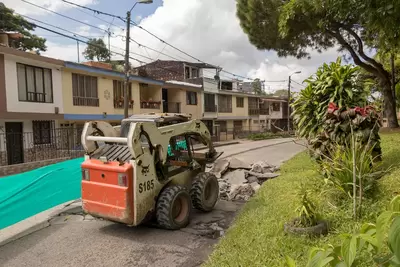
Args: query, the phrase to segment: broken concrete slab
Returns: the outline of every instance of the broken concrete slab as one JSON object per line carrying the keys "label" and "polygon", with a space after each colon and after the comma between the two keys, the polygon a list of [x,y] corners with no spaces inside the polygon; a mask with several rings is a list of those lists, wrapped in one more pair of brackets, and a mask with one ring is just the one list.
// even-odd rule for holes
{"label": "broken concrete slab", "polygon": [[277,173],[258,173],[250,171],[248,171],[248,174],[251,176],[255,176],[259,179],[270,179],[278,177],[281,174]]}
{"label": "broken concrete slab", "polygon": [[214,164],[214,165],[210,171],[210,172],[215,174],[217,178],[221,178],[223,174],[227,171],[230,163],[229,160],[225,159],[220,159],[222,160],[217,160]]}
{"label": "broken concrete slab", "polygon": [[258,184],[258,178],[255,176],[249,176],[245,179],[247,179],[247,182],[251,184],[252,183],[257,182]]}
{"label": "broken concrete slab", "polygon": [[268,173],[275,172],[271,169],[275,167],[276,166],[273,166],[268,163],[263,161],[259,161],[259,162],[253,164],[251,170],[250,170],[251,172],[260,173]]}
{"label": "broken concrete slab", "polygon": [[247,181],[245,177],[245,171],[243,170],[236,170],[226,174],[223,178],[226,182],[232,185],[240,185],[246,183]]}
{"label": "broken concrete slab", "polygon": [[241,185],[234,188],[229,195],[231,200],[241,200],[248,201],[250,198],[255,192],[251,185],[249,184],[243,184],[245,185]]}
{"label": "broken concrete slab", "polygon": [[252,167],[248,164],[234,157],[233,156],[230,160],[230,163],[229,168],[232,169],[241,169],[250,170],[251,168]]}

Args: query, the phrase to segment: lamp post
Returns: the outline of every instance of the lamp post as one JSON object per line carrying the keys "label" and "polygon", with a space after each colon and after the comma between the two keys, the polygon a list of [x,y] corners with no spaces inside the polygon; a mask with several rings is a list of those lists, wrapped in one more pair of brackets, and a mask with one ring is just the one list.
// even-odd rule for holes
{"label": "lamp post", "polygon": [[302,71],[297,71],[295,72],[290,75],[289,74],[288,89],[288,112],[287,123],[288,133],[290,130],[290,106],[291,90],[291,76],[295,75],[296,74],[300,74],[301,72]]}
{"label": "lamp post", "polygon": [[125,64],[124,68],[125,76],[124,97],[124,116],[126,119],[129,115],[128,111],[129,105],[128,93],[129,89],[129,79],[130,73],[129,58],[130,38],[130,33],[131,17],[131,13],[134,7],[138,4],[149,4],[153,3],[153,0],[138,0],[127,13],[126,22],[126,41],[125,60]]}

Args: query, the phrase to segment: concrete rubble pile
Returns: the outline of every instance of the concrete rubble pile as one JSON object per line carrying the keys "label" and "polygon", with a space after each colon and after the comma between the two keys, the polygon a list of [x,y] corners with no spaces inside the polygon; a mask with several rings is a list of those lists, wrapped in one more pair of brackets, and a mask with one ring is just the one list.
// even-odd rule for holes
{"label": "concrete rubble pile", "polygon": [[234,200],[248,201],[261,186],[265,181],[279,176],[279,173],[275,173],[280,169],[278,167],[271,165],[264,161],[260,161],[250,165],[234,157],[229,159],[223,159],[216,161],[209,171],[210,172],[216,175],[219,181],[220,191],[220,199],[231,201]]}

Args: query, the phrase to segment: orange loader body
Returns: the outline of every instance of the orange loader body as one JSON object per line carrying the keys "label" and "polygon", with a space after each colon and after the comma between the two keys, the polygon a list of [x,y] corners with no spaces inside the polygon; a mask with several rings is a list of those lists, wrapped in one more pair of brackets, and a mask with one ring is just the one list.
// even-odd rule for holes
{"label": "orange loader body", "polygon": [[82,163],[82,206],[84,211],[95,217],[99,217],[113,221],[124,223],[129,225],[133,223],[134,218],[133,209],[134,205],[133,200],[133,168],[131,164],[127,163],[122,165],[118,162],[105,162],[95,159],[88,159]]}

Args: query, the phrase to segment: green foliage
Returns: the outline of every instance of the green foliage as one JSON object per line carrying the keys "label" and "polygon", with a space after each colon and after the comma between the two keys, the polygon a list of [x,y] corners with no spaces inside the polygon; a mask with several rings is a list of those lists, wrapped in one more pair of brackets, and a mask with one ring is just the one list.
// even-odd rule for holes
{"label": "green foliage", "polygon": [[[353,197],[353,187],[356,186],[357,192],[362,189],[362,194],[367,193],[372,189],[374,189],[377,179],[381,177],[385,172],[379,170],[377,164],[373,165],[374,160],[373,153],[374,147],[370,147],[363,145],[359,142],[354,142],[356,143],[344,146],[336,145],[330,153],[330,158],[322,162],[321,166],[326,177],[326,183],[332,185],[338,190],[351,198]],[[353,172],[356,171],[356,185],[353,184]],[[355,156],[355,166],[353,166],[353,159]]]}
{"label": "green foliage", "polygon": [[262,84],[259,78],[256,78],[252,83],[252,88],[254,93],[258,95],[262,95],[265,94],[265,93],[262,88]]}
{"label": "green foliage", "polygon": [[[375,263],[383,267],[400,267],[400,194],[391,201],[389,210],[381,213],[377,219],[376,224],[368,223],[363,224],[359,233],[355,234],[342,234],[342,244],[336,246],[328,245],[323,248],[314,248],[310,250],[307,267],[323,267],[327,266],[334,267],[351,267],[357,265],[357,257],[364,251],[368,251],[372,256]],[[286,264],[290,267],[296,267],[296,262],[286,255]],[[383,252],[383,248],[386,248],[386,253]]]}
{"label": "green foliage", "polygon": [[355,64],[359,66],[379,80],[385,100],[385,110],[388,117],[389,127],[398,127],[397,117],[396,119],[394,100],[391,93],[391,82],[389,72],[376,59],[369,57],[364,50],[366,46],[381,49],[392,49],[399,46],[400,27],[395,26],[400,20],[400,2],[391,0],[380,1],[372,0],[338,0],[332,1],[310,0],[293,0],[289,1],[275,0],[237,0],[237,13],[242,29],[248,36],[250,41],[257,49],[274,50],[280,57],[293,56],[299,58],[310,57],[310,51],[322,51],[339,45],[339,49],[348,52]]}
{"label": "green foliage", "polygon": [[341,60],[339,57],[335,63],[325,64],[318,69],[315,75],[306,80],[307,87],[300,92],[298,96],[292,104],[293,110],[293,119],[299,136],[309,139],[314,138],[323,131],[323,124],[329,102],[337,104],[339,108],[348,107],[363,106],[366,101],[366,96],[361,85],[357,80],[359,72],[359,68],[348,65],[341,65]]}
{"label": "green foliage", "polygon": [[88,41],[88,45],[83,53],[85,58],[88,60],[94,60],[96,57],[97,61],[109,61],[110,57],[110,52],[106,46],[103,40],[103,39],[98,38],[100,39],[93,38]]}
{"label": "green foliage", "polygon": [[298,195],[300,198],[300,204],[296,209],[296,213],[298,214],[299,222],[299,226],[305,227],[309,227],[313,226],[317,224],[318,217],[319,217],[316,211],[316,207],[309,197],[310,193],[310,191],[306,189],[306,188],[303,184]]}
{"label": "green foliage", "polygon": [[14,14],[14,10],[7,8],[4,3],[0,3],[0,31],[11,32],[17,32],[25,36],[20,39],[10,41],[9,45],[14,48],[23,50],[24,51],[37,49],[39,51],[46,51],[45,39],[38,36],[30,33],[30,32],[34,30],[36,26],[26,20],[22,17],[18,15]]}

